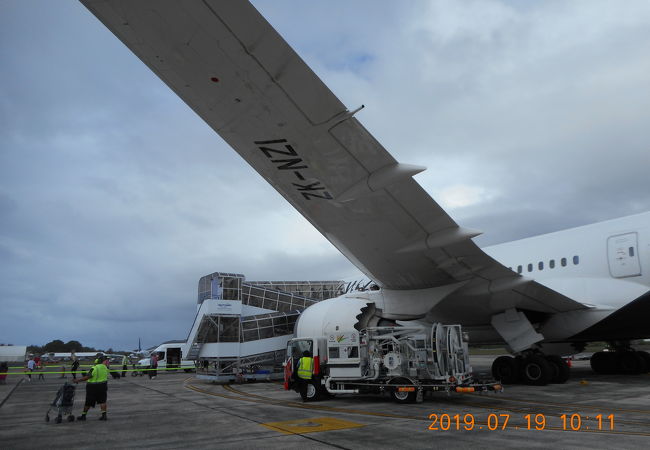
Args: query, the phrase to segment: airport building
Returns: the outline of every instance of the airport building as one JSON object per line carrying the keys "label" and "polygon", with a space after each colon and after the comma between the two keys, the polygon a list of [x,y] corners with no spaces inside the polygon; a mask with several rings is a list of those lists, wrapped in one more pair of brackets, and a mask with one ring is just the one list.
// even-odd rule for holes
{"label": "airport building", "polygon": [[296,320],[305,308],[323,300],[343,294],[344,283],[340,281],[246,281],[243,274],[217,272],[201,277],[198,288],[197,314],[189,334],[184,354],[186,359],[197,361],[197,374],[200,378],[225,381],[237,378],[254,379],[268,379],[282,376],[282,363],[285,358],[287,341],[293,337]]}

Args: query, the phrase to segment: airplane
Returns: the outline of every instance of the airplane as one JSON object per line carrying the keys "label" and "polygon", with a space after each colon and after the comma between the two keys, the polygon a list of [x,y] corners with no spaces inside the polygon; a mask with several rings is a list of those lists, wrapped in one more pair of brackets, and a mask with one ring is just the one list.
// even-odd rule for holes
{"label": "airplane", "polygon": [[650,212],[481,249],[471,240],[481,233],[458,225],[412,177],[426,168],[398,162],[354,117],[361,107],[349,111],[264,18],[248,1],[179,2],[171,0],[80,0],[84,5],[372,282],[379,289],[349,289],[344,299],[357,299],[370,306],[361,310],[358,325],[407,321],[461,323],[473,344],[504,344],[514,356],[499,356],[492,365],[493,375],[505,383],[523,382],[536,385],[566,382],[570,373],[560,356],[580,352],[588,342],[605,341],[616,351],[595,353],[590,362],[595,372],[646,372],[650,367],[650,354],[632,349],[631,341],[650,337],[650,271]]}

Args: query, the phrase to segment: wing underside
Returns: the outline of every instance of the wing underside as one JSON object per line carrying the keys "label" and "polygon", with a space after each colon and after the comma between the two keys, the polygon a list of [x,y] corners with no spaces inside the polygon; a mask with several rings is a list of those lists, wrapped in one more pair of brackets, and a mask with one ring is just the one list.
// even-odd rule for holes
{"label": "wing underside", "polygon": [[337,248],[369,277],[384,287],[392,289],[421,289],[465,281],[464,291],[485,294],[494,304],[525,304],[536,310],[561,311],[582,308],[581,304],[532,281],[522,282],[522,278],[487,255],[470,240],[477,233],[461,228],[411,177],[418,169],[398,163],[371,135],[249,2],[208,0],[189,2],[169,0],[81,0],[91,11],[263,177]]}

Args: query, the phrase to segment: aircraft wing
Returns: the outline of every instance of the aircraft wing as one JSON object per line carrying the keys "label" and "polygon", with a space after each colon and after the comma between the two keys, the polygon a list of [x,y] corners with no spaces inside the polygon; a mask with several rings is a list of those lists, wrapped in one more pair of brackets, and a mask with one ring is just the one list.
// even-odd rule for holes
{"label": "aircraft wing", "polygon": [[470,239],[478,233],[459,227],[449,216],[411,177],[423,168],[400,164],[382,147],[249,2],[209,0],[180,2],[176,0],[80,0],[100,20],[335,246],[372,280],[389,289],[419,289],[466,281],[468,288],[489,291],[497,285],[517,293],[520,298],[554,311],[574,310],[582,305],[534,282],[520,283],[521,278],[483,252]]}

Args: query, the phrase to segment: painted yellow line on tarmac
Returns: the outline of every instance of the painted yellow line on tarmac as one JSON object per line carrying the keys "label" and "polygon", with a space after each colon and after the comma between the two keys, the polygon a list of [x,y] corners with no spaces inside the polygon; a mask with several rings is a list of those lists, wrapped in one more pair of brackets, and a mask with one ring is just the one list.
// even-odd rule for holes
{"label": "painted yellow line on tarmac", "polygon": [[272,430],[280,432],[284,434],[299,434],[356,428],[365,426],[365,424],[358,423],[330,417],[320,417],[316,418],[310,418],[276,422],[262,423],[261,425]]}

